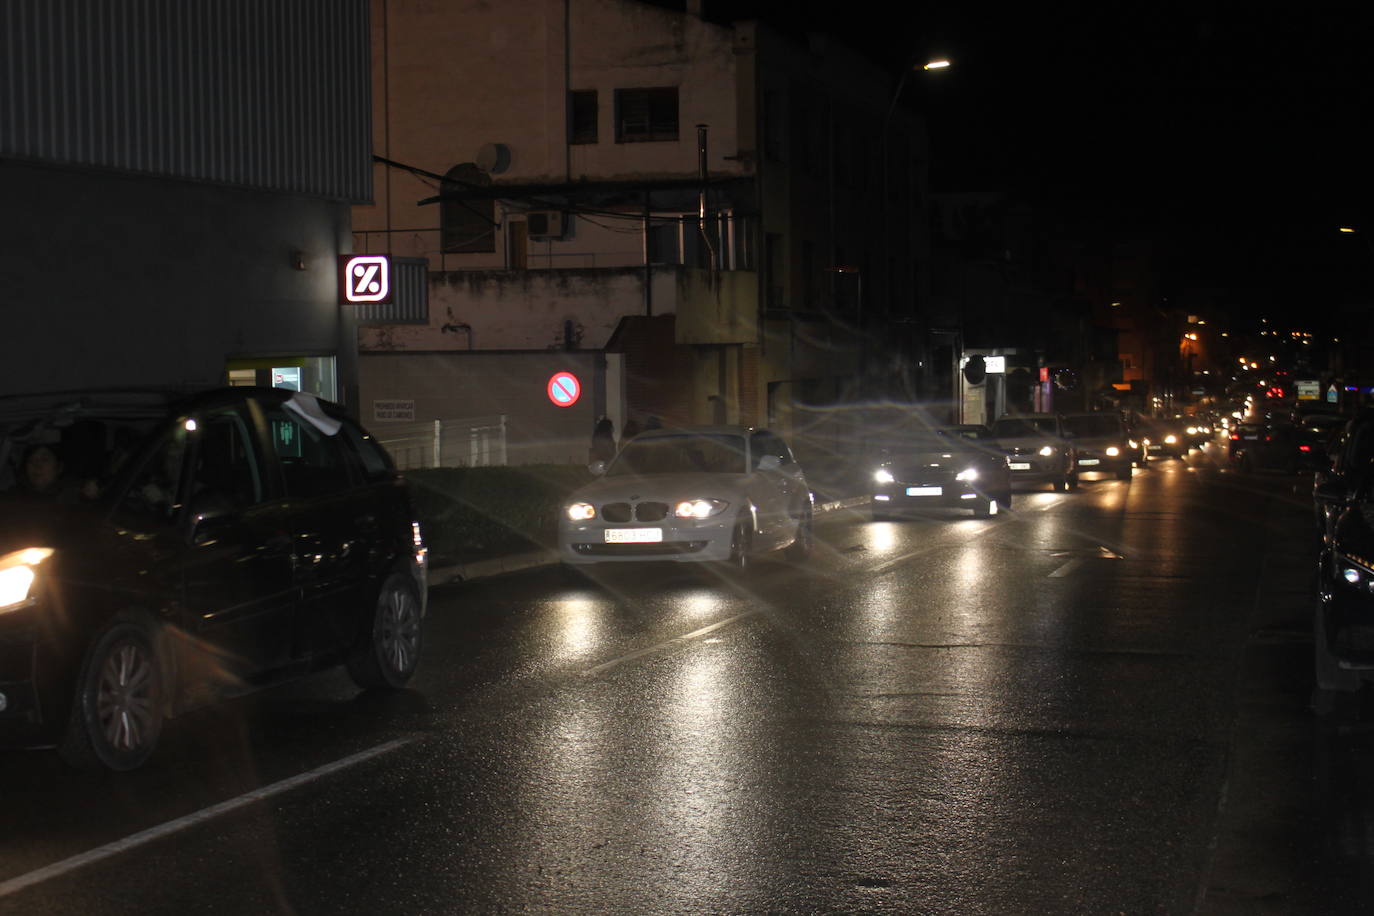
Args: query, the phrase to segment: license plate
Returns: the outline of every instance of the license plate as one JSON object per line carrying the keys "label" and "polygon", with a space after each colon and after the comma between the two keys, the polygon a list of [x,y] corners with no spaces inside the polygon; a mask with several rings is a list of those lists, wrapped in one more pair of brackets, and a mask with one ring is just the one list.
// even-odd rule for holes
{"label": "license plate", "polygon": [[652,543],[663,542],[663,532],[661,528],[636,528],[634,529],[606,529],[604,535],[606,543]]}
{"label": "license plate", "polygon": [[906,490],[906,496],[937,496],[942,495],[942,488],[938,486],[926,486],[922,487],[908,487]]}
{"label": "license plate", "polygon": [[1031,470],[1031,464],[1023,462],[1013,462],[1009,464],[1011,470]]}
{"label": "license plate", "polygon": [[1088,459],[1081,459],[1078,463],[1083,466],[1097,465],[1100,463],[1099,459],[1090,458]]}

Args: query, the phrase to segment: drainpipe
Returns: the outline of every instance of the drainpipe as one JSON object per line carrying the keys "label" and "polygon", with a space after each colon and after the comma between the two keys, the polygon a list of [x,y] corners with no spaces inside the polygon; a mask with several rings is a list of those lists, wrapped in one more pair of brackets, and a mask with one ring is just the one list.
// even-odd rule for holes
{"label": "drainpipe", "polygon": [[696,124],[697,134],[699,181],[699,233],[707,252],[709,277],[715,278],[715,254],[714,247],[708,234],[706,224],[707,200],[707,134],[708,124]]}

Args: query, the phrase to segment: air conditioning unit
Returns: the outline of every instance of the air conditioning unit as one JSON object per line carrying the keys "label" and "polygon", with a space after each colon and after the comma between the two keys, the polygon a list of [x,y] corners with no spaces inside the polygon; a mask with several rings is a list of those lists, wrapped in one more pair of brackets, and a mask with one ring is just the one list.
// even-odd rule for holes
{"label": "air conditioning unit", "polygon": [[566,227],[566,214],[560,211],[529,211],[527,215],[527,233],[529,238],[560,238],[565,235]]}

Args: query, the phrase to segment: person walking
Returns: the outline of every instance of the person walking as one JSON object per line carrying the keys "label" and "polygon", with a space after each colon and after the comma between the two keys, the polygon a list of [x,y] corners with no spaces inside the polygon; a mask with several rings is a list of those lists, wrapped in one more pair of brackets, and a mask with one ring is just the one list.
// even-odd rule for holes
{"label": "person walking", "polygon": [[616,455],[616,442],[614,434],[614,425],[609,417],[602,416],[597,422],[594,428],[589,456],[589,462],[599,461],[610,462]]}

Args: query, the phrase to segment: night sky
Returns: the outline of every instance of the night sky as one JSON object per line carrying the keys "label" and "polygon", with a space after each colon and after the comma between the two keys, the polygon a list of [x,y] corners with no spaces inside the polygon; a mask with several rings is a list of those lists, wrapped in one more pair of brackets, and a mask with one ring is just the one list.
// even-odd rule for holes
{"label": "night sky", "polygon": [[[707,15],[754,14],[793,29],[815,26],[865,49],[900,72],[905,60],[945,55],[956,63],[949,72],[915,74],[902,99],[926,115],[931,127],[933,190],[1005,190],[1095,234],[1156,239],[1171,251],[1171,286],[1224,286],[1264,303],[1268,310],[1310,313],[1314,304],[1374,303],[1374,146],[1365,135],[1374,132],[1374,2],[1308,3],[1115,2],[888,4],[724,0],[707,6]],[[1364,226],[1369,234],[1353,237],[1337,233],[1338,225]]]}

